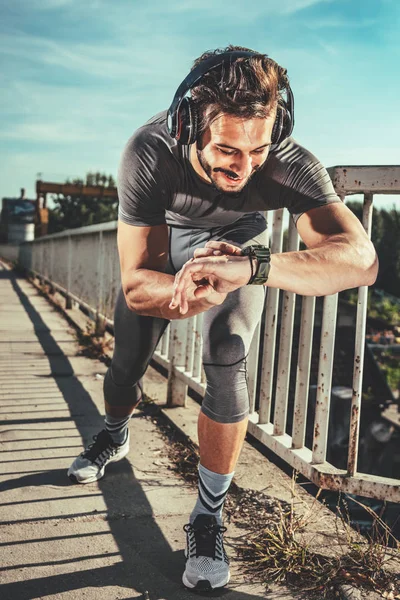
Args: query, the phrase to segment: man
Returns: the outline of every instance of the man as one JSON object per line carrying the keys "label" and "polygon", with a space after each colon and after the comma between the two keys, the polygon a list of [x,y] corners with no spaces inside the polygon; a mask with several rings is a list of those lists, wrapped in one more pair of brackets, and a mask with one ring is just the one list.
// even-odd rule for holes
{"label": "man", "polygon": [[[129,444],[128,422],[141,396],[140,382],[160,337],[171,319],[186,318],[204,311],[203,360],[207,386],[199,418],[199,496],[185,529],[187,536],[187,560],[183,580],[186,587],[201,589],[222,587],[229,581],[229,567],[223,544],[222,509],[244,438],[249,407],[246,374],[246,358],[253,333],[261,316],[266,287],[277,287],[305,295],[326,295],[347,288],[374,283],[377,272],[376,254],[359,221],[343,204],[334,191],[329,176],[317,159],[290,137],[294,122],[293,98],[285,70],[267,56],[234,46],[202,55],[178,89],[168,112],[155,116],[132,136],[125,150],[119,174],[119,214],[118,237],[122,284],[115,311],[115,352],[105,379],[105,429],[94,438],[94,443],[75,460],[68,473],[75,482],[86,483],[102,478],[106,465],[127,455]],[[266,243],[266,223],[261,211],[287,206],[308,249],[270,256]]]}

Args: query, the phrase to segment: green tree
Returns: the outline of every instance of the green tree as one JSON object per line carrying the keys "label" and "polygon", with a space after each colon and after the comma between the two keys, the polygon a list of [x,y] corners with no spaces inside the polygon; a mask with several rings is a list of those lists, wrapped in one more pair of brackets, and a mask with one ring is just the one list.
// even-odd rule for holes
{"label": "green tree", "polygon": [[86,176],[85,180],[77,178],[72,181],[67,180],[66,183],[77,185],[101,186],[105,188],[103,193],[98,196],[87,196],[83,194],[63,195],[62,194],[52,197],[54,208],[49,211],[49,233],[53,233],[69,229],[81,227],[116,220],[117,218],[118,201],[116,197],[107,196],[107,187],[115,188],[115,182],[112,176],[99,173],[93,173],[89,172]]}

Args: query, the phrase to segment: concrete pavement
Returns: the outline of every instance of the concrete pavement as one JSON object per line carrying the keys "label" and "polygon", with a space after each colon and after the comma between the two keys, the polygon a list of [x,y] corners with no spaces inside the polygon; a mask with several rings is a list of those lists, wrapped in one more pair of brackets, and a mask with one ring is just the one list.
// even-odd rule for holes
{"label": "concrete pavement", "polygon": [[[103,426],[103,406],[102,385],[106,367],[102,362],[79,355],[75,332],[60,313],[28,282],[0,263],[0,430],[1,454],[0,485],[0,596],[1,600],[56,599],[115,600],[125,598],[140,598],[152,600],[184,600],[197,597],[180,584],[184,563],[183,549],[185,537],[183,529],[196,498],[196,490],[171,471],[164,440],[152,419],[137,411],[131,425],[131,449],[127,459],[109,466],[104,480],[88,485],[72,485],[65,472],[73,459]],[[282,588],[267,596],[264,586],[244,584],[237,562],[233,561],[233,577],[230,587],[207,596],[239,600],[272,597],[281,600],[291,600],[294,596]],[[244,534],[230,526],[229,535]],[[186,413],[188,423],[195,420]]]}

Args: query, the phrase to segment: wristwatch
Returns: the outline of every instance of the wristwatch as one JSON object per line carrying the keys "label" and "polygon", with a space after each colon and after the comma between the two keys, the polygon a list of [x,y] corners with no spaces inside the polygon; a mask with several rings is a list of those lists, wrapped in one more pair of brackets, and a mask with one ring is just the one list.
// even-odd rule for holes
{"label": "wristwatch", "polygon": [[[242,249],[242,255],[249,256],[252,273],[247,285],[263,285],[268,279],[270,268],[270,259],[271,255],[270,250],[268,247],[261,245],[251,245]],[[257,258],[257,266],[255,272],[253,272],[253,258]]]}

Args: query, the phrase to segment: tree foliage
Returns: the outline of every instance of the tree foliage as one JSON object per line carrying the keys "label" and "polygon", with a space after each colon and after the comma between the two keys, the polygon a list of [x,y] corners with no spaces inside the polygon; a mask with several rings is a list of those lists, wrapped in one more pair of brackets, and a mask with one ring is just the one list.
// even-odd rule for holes
{"label": "tree foliage", "polygon": [[[390,210],[378,209],[374,207],[373,210],[372,231],[371,238],[377,252],[379,260],[379,272],[375,287],[395,296],[400,298],[400,212],[394,208]],[[362,215],[362,203],[355,201],[345,203],[361,221]]]}
{"label": "tree foliage", "polygon": [[107,188],[114,188],[116,184],[112,176],[99,173],[88,172],[85,180],[81,179],[67,180],[66,184],[93,186],[99,186],[104,188],[104,192],[98,196],[88,196],[83,194],[65,195],[61,194],[52,197],[54,208],[49,210],[49,233],[53,233],[65,230],[116,220],[117,218],[118,201],[116,197],[107,196]]}

